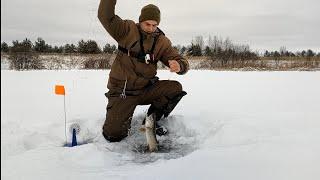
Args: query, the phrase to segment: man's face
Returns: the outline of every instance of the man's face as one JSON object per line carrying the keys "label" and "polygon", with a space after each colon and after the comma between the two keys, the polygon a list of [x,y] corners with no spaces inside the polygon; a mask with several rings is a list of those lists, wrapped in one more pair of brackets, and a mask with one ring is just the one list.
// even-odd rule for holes
{"label": "man's face", "polygon": [[156,31],[158,24],[156,21],[152,20],[147,20],[140,23],[140,25],[142,30],[148,33],[152,33]]}

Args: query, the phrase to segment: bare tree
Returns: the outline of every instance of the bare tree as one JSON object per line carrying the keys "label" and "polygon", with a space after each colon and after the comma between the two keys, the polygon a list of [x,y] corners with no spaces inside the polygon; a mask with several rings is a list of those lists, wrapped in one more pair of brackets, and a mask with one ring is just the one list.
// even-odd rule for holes
{"label": "bare tree", "polygon": [[204,43],[203,36],[196,36],[194,40],[192,42],[193,44],[200,47],[201,51],[204,49]]}
{"label": "bare tree", "polygon": [[280,49],[280,54],[281,56],[285,56],[287,53],[288,52],[285,46],[281,46]]}

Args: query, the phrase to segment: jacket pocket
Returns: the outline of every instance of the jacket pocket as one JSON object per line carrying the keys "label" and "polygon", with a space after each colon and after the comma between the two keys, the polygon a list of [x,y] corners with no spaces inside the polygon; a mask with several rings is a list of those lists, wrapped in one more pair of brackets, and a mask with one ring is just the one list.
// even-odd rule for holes
{"label": "jacket pocket", "polygon": [[110,96],[112,97],[108,97],[107,111],[117,106],[117,104],[121,101],[119,96]]}

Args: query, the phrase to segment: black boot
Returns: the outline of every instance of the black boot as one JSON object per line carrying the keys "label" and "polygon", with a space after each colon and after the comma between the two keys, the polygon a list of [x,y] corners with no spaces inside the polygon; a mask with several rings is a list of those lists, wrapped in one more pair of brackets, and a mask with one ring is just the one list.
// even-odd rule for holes
{"label": "black boot", "polygon": [[[187,94],[185,91],[181,91],[181,92],[169,100],[168,104],[162,108],[156,108],[153,104],[149,107],[147,115],[148,116],[153,113],[155,113],[156,127],[156,134],[160,136],[165,135],[169,132],[168,131],[167,128],[158,124],[158,122],[164,115],[164,118],[168,117],[169,115],[173,110],[182,98],[184,96]],[[143,126],[145,123],[145,118],[142,123]]]}
{"label": "black boot", "polygon": [[171,99],[169,100],[168,104],[164,107],[162,111],[163,111],[163,114],[165,118],[169,116],[169,115],[173,110],[182,98],[184,96],[187,94],[185,91],[181,91],[180,93],[175,96]]}
{"label": "black boot", "polygon": [[165,126],[161,126],[157,123],[159,122],[154,123],[156,124],[156,133],[158,136],[162,136],[167,134],[168,132],[167,128]]}

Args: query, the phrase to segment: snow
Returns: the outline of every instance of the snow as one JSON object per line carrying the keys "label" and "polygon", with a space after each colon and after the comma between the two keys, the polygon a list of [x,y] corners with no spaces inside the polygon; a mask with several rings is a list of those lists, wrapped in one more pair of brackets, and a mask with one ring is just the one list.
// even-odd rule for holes
{"label": "snow", "polygon": [[[96,179],[208,179],[285,180],[316,180],[320,178],[320,95],[320,72],[253,72],[191,71],[184,76],[179,76],[166,71],[159,71],[159,78],[180,81],[188,93],[164,123],[170,131],[168,136],[159,138],[161,145],[159,153],[145,153],[145,139],[139,128],[148,106],[139,106],[134,114],[130,136],[120,143],[107,143],[101,135],[101,128],[104,121],[107,100],[104,96],[109,71],[11,71],[1,70],[1,179],[7,180],[24,179],[75,179],[79,180]],[[65,147],[65,131],[63,107],[63,96],[54,95],[54,87],[57,83],[66,86],[67,127],[74,123],[80,124],[81,129],[77,139],[83,144],[75,147]],[[71,137],[68,132],[68,142]]]}

